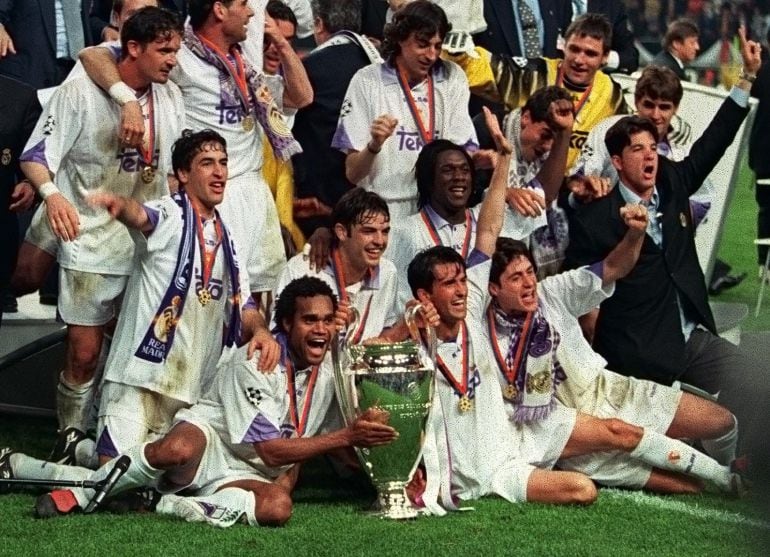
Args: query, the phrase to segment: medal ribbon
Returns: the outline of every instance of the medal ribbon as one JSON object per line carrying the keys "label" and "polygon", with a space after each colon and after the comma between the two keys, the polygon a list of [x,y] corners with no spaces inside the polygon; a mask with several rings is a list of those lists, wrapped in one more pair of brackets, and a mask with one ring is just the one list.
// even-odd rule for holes
{"label": "medal ribbon", "polygon": [[288,378],[288,383],[290,410],[290,418],[299,437],[303,436],[305,429],[312,401],[312,397],[319,370],[319,366],[313,366],[310,375],[306,392],[304,398],[301,417],[298,414],[298,409],[296,397],[296,391],[294,367],[290,360],[286,362],[286,370]]}
{"label": "medal ribbon", "polygon": [[527,313],[522,329],[513,363],[510,367],[506,363],[505,359],[501,353],[495,326],[494,311],[491,304],[487,311],[487,323],[491,342],[495,358],[499,369],[506,379],[509,385],[514,385],[523,354],[525,346],[529,344],[529,334],[533,319],[533,312]]}
{"label": "medal ribbon", "polygon": [[[344,271],[339,251],[340,250],[334,249],[331,255],[331,265],[335,281],[339,294],[340,301],[351,302],[345,287],[345,280]],[[357,343],[361,340],[371,306],[373,294],[369,298],[364,311],[360,318],[358,327],[351,337],[351,343]]]}
{"label": "medal ribbon", "polygon": [[[593,81],[586,89],[581,96],[574,104],[575,116],[577,116],[584,105],[587,101],[593,87]],[[560,64],[559,69],[556,85],[563,88],[564,72],[564,68],[563,64]]]}
{"label": "medal ribbon", "polygon": [[210,280],[213,267],[218,249],[222,241],[222,228],[221,219],[215,220],[216,242],[214,247],[210,252],[206,248],[205,240],[203,232],[203,224],[198,210],[196,206],[190,199],[193,206],[194,218],[196,225],[196,232],[201,255],[202,265],[201,273],[202,275],[202,289],[208,290],[208,284]]}
{"label": "medal ribbon", "polygon": [[457,381],[440,356],[436,354],[436,365],[457,394],[462,397],[466,395],[468,390],[469,364],[469,345],[467,330],[465,322],[461,322],[461,328],[460,333],[462,337],[461,349],[462,353],[462,384]]}
{"label": "medal ribbon", "polygon": [[400,67],[397,66],[397,74],[399,83],[403,91],[411,114],[417,126],[422,140],[425,145],[433,141],[435,133],[435,100],[433,78],[430,72],[427,77],[429,123],[427,128],[423,123],[423,121],[411,91],[405,71]]}
{"label": "medal ribbon", "polygon": [[244,63],[240,53],[237,48],[233,47],[230,52],[235,60],[235,66],[231,63],[227,55],[217,46],[202,36],[196,35],[199,40],[219,58],[236,84],[244,114],[248,116],[251,112],[249,90]]}
{"label": "medal ribbon", "polygon": [[148,111],[149,115],[148,122],[148,146],[145,151],[143,143],[138,150],[141,157],[146,166],[152,168],[156,142],[155,131],[154,92],[151,84],[150,88],[148,102]]}
{"label": "medal ribbon", "polygon": [[[461,255],[463,259],[467,259],[467,257],[470,245],[472,220],[470,211],[466,209],[465,214],[465,226],[466,226]],[[437,229],[425,210],[421,208],[420,213],[422,219],[435,246],[442,245]]]}

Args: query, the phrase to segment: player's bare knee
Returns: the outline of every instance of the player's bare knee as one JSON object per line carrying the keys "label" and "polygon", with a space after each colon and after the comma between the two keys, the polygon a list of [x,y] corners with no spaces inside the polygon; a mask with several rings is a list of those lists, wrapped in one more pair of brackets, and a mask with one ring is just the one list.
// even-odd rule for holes
{"label": "player's bare knee", "polygon": [[95,348],[88,344],[73,343],[70,348],[70,353],[68,375],[67,379],[74,383],[78,384],[85,383],[93,377],[98,363],[98,359],[101,347]]}
{"label": "player's bare knee", "polygon": [[145,456],[149,464],[155,468],[166,469],[183,467],[199,457],[200,450],[197,444],[191,440],[180,436],[168,436],[156,442],[148,444],[145,448]]}
{"label": "player's bare knee", "polygon": [[711,414],[711,419],[714,424],[714,428],[715,432],[714,437],[720,437],[729,433],[736,426],[736,420],[733,414],[726,408],[718,404],[714,404],[714,410]]}
{"label": "player's bare knee", "polygon": [[603,421],[613,437],[618,448],[629,452],[635,448],[641,440],[643,433],[643,429],[637,426],[635,426],[616,418],[610,418]]}
{"label": "player's bare knee", "polygon": [[574,480],[570,490],[571,504],[586,505],[594,504],[598,496],[598,491],[593,481],[589,478],[585,476],[578,476]]}
{"label": "player's bare knee", "polygon": [[291,517],[293,508],[291,497],[285,490],[276,487],[270,490],[266,493],[256,494],[255,513],[255,517],[260,525],[277,527],[285,525]]}

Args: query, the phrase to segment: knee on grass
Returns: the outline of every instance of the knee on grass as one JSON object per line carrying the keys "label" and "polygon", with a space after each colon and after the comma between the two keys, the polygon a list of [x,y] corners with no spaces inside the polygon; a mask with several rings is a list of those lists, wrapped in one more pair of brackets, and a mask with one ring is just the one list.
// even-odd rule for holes
{"label": "knee on grass", "polygon": [[277,527],[285,525],[291,517],[292,513],[292,501],[290,496],[284,489],[274,486],[260,494],[255,494],[256,501],[255,508],[255,516],[259,524],[263,526],[268,526]]}

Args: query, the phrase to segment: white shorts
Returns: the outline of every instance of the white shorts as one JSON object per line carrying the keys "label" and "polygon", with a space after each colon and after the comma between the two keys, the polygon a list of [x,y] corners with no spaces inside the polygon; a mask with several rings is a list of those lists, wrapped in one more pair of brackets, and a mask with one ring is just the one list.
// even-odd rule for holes
{"label": "white shorts", "polygon": [[232,235],[239,258],[247,266],[250,288],[252,292],[272,291],[286,262],[278,215],[270,189],[260,174],[250,173],[228,179],[223,202],[218,206],[218,210]]}
{"label": "white shorts", "polygon": [[[592,408],[583,411],[600,418],[617,418],[629,423],[664,434],[672,423],[682,395],[680,390],[650,381],[645,381],[609,372],[603,375],[603,389],[606,396]],[[594,480],[606,486],[621,486],[637,489],[643,488],[649,480],[652,467],[630,457],[625,453],[613,451],[579,456],[559,461],[559,467],[565,470],[579,471],[588,475]]]}
{"label": "white shorts", "polygon": [[551,469],[559,458],[571,435],[576,422],[577,410],[557,404],[547,418],[524,424],[511,422],[514,438],[513,442],[519,458],[523,461],[542,469]]}
{"label": "white shorts", "polygon": [[24,241],[37,247],[55,258],[58,252],[58,239],[53,232],[50,227],[46,212],[44,202],[36,210],[25,235]]}
{"label": "white shorts", "polygon": [[214,428],[203,421],[195,419],[193,414],[186,412],[182,412],[175,423],[186,422],[193,425],[203,432],[206,438],[206,447],[192,483],[185,487],[185,491],[191,490],[197,495],[208,495],[216,492],[224,485],[237,481],[255,481],[272,484],[274,479],[260,473],[246,462],[237,457],[221,439]]}
{"label": "white shorts", "polygon": [[61,268],[59,275],[59,287],[58,310],[63,321],[69,325],[92,326],[100,326],[106,324],[117,315],[122,297],[129,276],[94,273]]}
{"label": "white shorts", "polygon": [[137,445],[157,440],[169,431],[178,410],[190,406],[183,402],[146,389],[105,380],[102,387],[98,426],[97,453],[101,456],[114,457]]}
{"label": "white shorts", "polygon": [[527,487],[530,476],[536,467],[519,459],[508,459],[500,468],[494,471],[488,491],[509,501],[515,503],[527,501]]}

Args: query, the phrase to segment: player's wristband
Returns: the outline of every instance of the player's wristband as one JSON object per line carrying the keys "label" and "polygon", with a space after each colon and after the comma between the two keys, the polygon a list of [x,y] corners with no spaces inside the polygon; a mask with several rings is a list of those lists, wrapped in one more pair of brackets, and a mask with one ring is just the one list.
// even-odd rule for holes
{"label": "player's wristband", "polygon": [[45,201],[49,197],[54,194],[60,193],[60,191],[53,182],[49,181],[41,185],[38,189],[40,195]]}
{"label": "player's wristband", "polygon": [[132,89],[124,82],[120,81],[111,86],[108,91],[111,98],[115,100],[120,106],[124,106],[127,102],[137,101],[136,95],[133,89]]}

